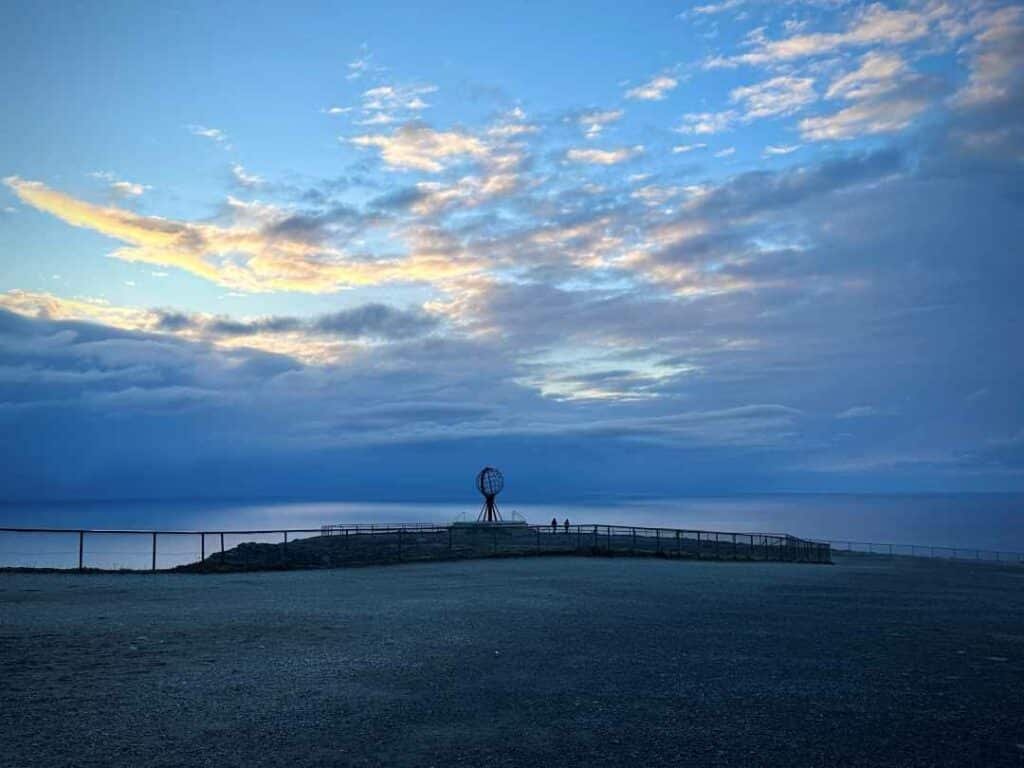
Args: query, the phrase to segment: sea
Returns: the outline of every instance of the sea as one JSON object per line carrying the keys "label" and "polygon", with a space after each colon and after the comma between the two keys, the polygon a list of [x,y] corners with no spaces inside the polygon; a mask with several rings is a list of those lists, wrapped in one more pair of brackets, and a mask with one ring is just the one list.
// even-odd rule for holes
{"label": "sea", "polygon": [[[620,500],[606,504],[501,504],[502,511],[534,523],[569,520],[571,524],[610,524],[742,532],[786,533],[801,537],[859,544],[910,544],[926,547],[950,547],[1024,553],[1024,494],[824,495],[702,496],[651,500]],[[294,539],[300,529],[318,529],[325,524],[445,522],[475,517],[480,502],[469,498],[464,503],[437,503],[262,500],[93,501],[50,503],[9,503],[0,505],[0,527],[227,531],[226,547],[245,540],[280,541],[282,534],[234,535],[230,531],[290,529]],[[18,534],[0,531],[0,566],[70,567],[78,559],[78,534]],[[152,564],[152,540],[145,535],[87,534],[84,560],[97,567],[145,568]],[[211,537],[160,535],[157,554],[158,568],[189,561],[221,545],[218,534]]]}

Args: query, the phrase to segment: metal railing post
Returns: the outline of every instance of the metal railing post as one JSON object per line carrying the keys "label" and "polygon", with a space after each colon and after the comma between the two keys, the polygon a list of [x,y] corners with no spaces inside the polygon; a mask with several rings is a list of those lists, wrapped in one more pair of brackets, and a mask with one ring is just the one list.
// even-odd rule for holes
{"label": "metal railing post", "polygon": [[682,554],[682,546],[681,542],[680,531],[676,530],[675,534],[677,545],[677,556],[681,558]]}
{"label": "metal railing post", "polygon": [[220,552],[223,556],[225,550],[224,543],[224,533],[220,532],[219,536],[220,540]]}
{"label": "metal railing post", "polygon": [[78,560],[78,569],[79,571],[83,570],[84,565],[84,531],[80,530],[79,533]]}
{"label": "metal railing post", "polygon": [[154,530],[152,533],[152,549],[151,568],[152,572],[156,570],[157,537],[157,534]]}
{"label": "metal railing post", "polygon": [[632,542],[631,549],[633,553],[635,553],[636,547],[636,529],[634,526],[632,529]]}
{"label": "metal railing post", "polygon": [[205,562],[205,531],[201,535],[201,562]]}
{"label": "metal railing post", "polygon": [[696,534],[697,534],[696,538],[697,544],[697,559],[701,559],[702,555],[701,548],[701,531],[697,531]]}
{"label": "metal railing post", "polygon": [[398,542],[398,559],[401,560],[402,558],[402,537],[403,529],[399,527],[397,536]]}
{"label": "metal railing post", "polygon": [[661,553],[660,530],[661,529],[656,528],[656,549],[657,553]]}

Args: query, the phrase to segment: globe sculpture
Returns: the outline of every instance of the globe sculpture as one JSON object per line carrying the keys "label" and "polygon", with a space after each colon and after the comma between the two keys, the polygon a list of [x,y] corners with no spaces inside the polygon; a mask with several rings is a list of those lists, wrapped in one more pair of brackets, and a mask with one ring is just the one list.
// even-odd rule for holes
{"label": "globe sculpture", "polygon": [[482,469],[476,476],[476,486],[478,490],[485,498],[477,521],[490,523],[501,522],[501,516],[495,501],[496,495],[502,490],[504,483],[504,477],[499,469],[487,466]]}

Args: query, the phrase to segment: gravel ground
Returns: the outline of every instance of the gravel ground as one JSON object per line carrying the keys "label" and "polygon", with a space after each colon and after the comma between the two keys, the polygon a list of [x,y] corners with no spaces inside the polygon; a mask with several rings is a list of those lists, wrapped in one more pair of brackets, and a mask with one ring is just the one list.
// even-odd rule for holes
{"label": "gravel ground", "polygon": [[424,563],[354,569],[210,575],[0,574],[0,766],[303,766],[886,765],[1024,766],[1024,568],[838,556],[836,566],[564,557]]}

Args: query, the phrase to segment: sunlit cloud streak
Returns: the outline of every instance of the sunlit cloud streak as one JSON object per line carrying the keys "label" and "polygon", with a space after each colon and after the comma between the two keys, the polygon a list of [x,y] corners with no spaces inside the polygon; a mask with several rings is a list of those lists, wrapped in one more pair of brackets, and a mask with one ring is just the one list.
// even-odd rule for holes
{"label": "sunlit cloud streak", "polygon": [[[248,292],[280,290],[316,293],[332,292],[349,285],[367,285],[393,281],[429,281],[474,271],[475,264],[420,251],[404,258],[362,260],[320,241],[323,230],[336,223],[330,215],[302,218],[274,208],[235,204],[235,215],[249,220],[247,225],[229,227],[146,216],[118,208],[91,204],[50,188],[41,183],[8,176],[5,182],[25,204],[52,214],[74,226],[85,227],[131,245],[116,250],[110,255],[126,261],[181,269],[220,285]],[[349,213],[340,209],[337,216],[344,219]]]}

